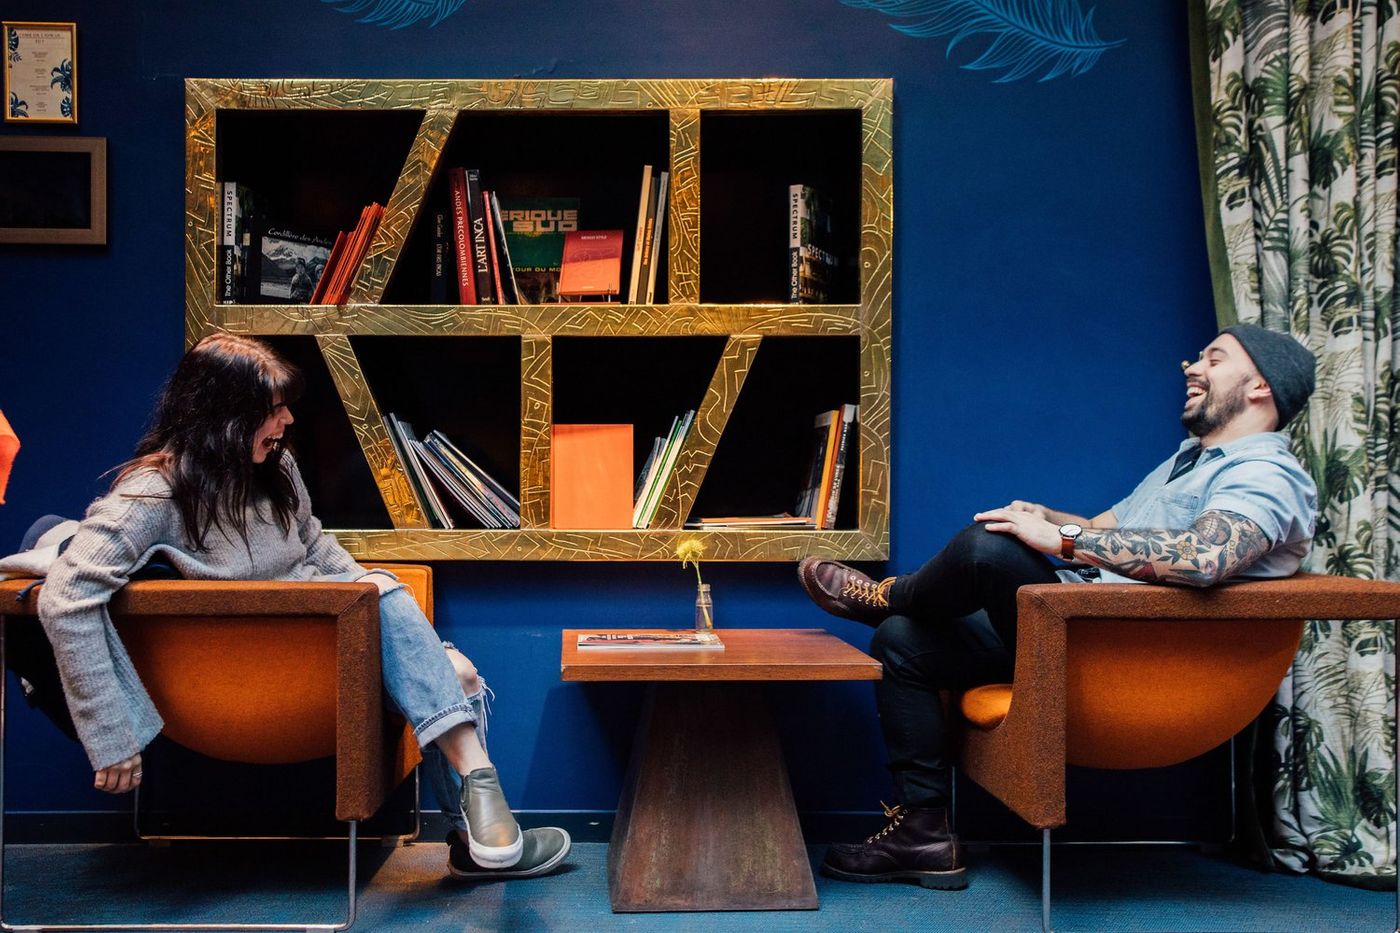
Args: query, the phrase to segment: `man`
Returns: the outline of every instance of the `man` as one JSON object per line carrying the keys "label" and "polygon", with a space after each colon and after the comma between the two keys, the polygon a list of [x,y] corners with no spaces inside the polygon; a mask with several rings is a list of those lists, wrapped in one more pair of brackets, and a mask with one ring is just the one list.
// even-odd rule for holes
{"label": "man", "polygon": [[[852,881],[911,881],[930,888],[966,887],[962,852],[949,824],[950,774],[945,755],[945,723],[938,692],[1012,680],[1017,588],[1032,583],[1147,582],[1204,587],[1232,578],[1286,577],[1296,572],[1312,541],[1317,505],[1316,486],[1292,454],[1282,428],[1304,407],[1314,387],[1314,356],[1293,338],[1249,324],[1225,328],[1185,370],[1187,396],[1180,420],[1192,435],[1124,500],[1091,519],[1020,501],[975,515],[974,522],[916,572],[879,581],[834,561],[808,558],[799,565],[799,578],[810,597],[826,611],[878,627],[870,651],[884,665],[884,679],[876,684],[877,705],[899,804],[886,810],[888,826],[862,843],[832,845],[822,866],[825,874]],[[966,616],[984,609],[991,627]],[[1046,555],[1070,562],[1057,568]]]}

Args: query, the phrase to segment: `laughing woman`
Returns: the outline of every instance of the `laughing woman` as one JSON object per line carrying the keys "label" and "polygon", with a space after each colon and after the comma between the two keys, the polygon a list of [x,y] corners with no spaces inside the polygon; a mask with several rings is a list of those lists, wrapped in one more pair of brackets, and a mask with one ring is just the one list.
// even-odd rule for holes
{"label": "laughing woman", "polygon": [[567,833],[554,827],[521,831],[508,806],[484,744],[485,686],[469,659],[439,641],[411,594],[388,573],[361,568],[312,515],[308,494],[285,439],[302,382],[299,372],[263,342],[220,333],[203,339],[185,355],[166,387],[134,458],[120,467],[110,492],[92,504],[66,551],[55,561],[39,599],[39,617],[53,646],[70,712],[95,773],[95,787],[115,794],[133,789],[141,780],[141,752],[163,725],[112,625],[106,604],[152,555],[159,553],[187,579],[365,581],[379,586],[383,687],[411,725],[425,755],[426,769],[445,808],[458,804],[449,843],[449,873],[462,878],[526,877],[546,873],[560,864],[571,846]]}

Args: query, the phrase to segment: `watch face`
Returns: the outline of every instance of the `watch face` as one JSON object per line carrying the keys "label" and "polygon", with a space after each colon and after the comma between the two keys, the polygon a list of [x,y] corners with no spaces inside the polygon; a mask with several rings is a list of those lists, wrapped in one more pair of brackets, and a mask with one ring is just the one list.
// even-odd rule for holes
{"label": "watch face", "polygon": [[1067,523],[1059,527],[1060,536],[1071,538],[1079,536],[1083,530],[1082,526],[1076,523]]}

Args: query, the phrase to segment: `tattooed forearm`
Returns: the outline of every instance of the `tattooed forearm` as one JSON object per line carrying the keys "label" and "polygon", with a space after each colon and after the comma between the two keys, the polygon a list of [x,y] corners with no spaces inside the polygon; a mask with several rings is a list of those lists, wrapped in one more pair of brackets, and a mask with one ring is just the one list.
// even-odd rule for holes
{"label": "tattooed forearm", "polygon": [[1269,541],[1257,524],[1242,515],[1225,511],[1208,511],[1200,516],[1190,530],[1182,531],[1151,529],[1086,529],[1075,543],[1075,558],[1138,580],[1203,587],[1220,582],[1248,568],[1269,550]]}

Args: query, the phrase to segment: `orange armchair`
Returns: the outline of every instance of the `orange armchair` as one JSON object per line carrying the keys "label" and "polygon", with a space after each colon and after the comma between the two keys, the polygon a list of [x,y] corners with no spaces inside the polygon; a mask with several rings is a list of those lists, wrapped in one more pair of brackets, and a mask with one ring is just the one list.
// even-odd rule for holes
{"label": "orange armchair", "polygon": [[[356,903],[356,844],[358,823],[371,816],[420,760],[416,742],[403,720],[385,712],[381,683],[377,587],[370,583],[170,581],[133,582],[113,597],[109,611],[134,664],[165,723],[164,733],[178,743],[216,759],[252,763],[286,763],[335,756],[336,818],[348,823],[349,852],[346,920],[336,924],[291,923],[263,929],[345,929],[354,922]],[[33,580],[0,581],[0,675],[3,671],[3,629],[10,624],[37,624],[37,590],[18,603],[15,596]],[[431,567],[383,564],[409,585],[430,621],[433,613]],[[198,929],[238,929],[227,925],[199,925]],[[0,768],[3,764],[3,724],[0,720]],[[0,712],[4,707],[4,687],[0,679]],[[0,866],[3,859],[3,836],[0,832]]]}
{"label": "orange armchair", "polygon": [[1203,590],[1130,584],[1030,585],[1018,590],[1017,652],[1012,684],[977,687],[963,695],[959,706],[966,722],[957,758],[964,773],[1042,833],[1042,924],[1050,930],[1050,830],[1066,824],[1065,765],[1115,769],[1159,767],[1184,762],[1229,740],[1266,706],[1295,656],[1305,619],[1400,619],[1400,584],[1302,573],[1288,579],[1240,582]]}

